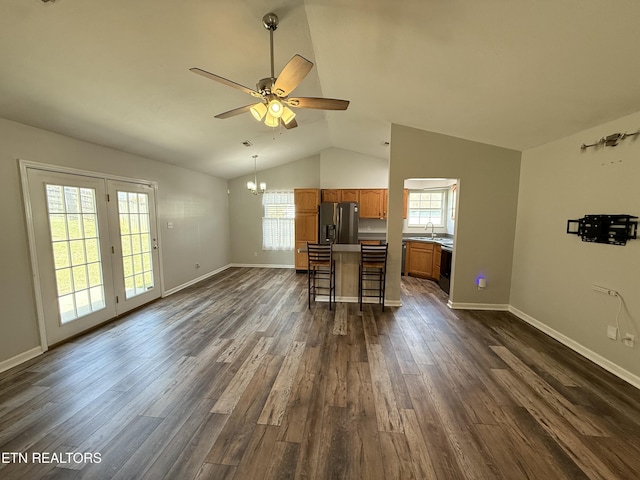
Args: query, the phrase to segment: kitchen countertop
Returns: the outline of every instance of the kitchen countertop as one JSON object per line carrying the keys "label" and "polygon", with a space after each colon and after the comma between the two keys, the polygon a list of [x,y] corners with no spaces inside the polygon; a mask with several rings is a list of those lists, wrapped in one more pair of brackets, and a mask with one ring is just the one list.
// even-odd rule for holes
{"label": "kitchen countertop", "polygon": [[[360,244],[335,244],[334,242],[332,249],[333,252],[340,253],[350,253],[348,252],[356,253],[360,253]],[[301,253],[307,252],[307,246],[300,248],[299,247],[298,252]]]}
{"label": "kitchen countertop", "polygon": [[[447,248],[453,248],[453,238],[447,237],[438,237],[432,238],[428,236],[419,236],[417,237],[403,237],[403,242],[406,241],[429,243],[436,243]],[[360,252],[360,244],[333,244],[333,252]],[[307,251],[306,247],[303,247],[297,250],[299,253],[303,253]],[[361,236],[360,240],[365,240]]]}
{"label": "kitchen countertop", "polygon": [[444,247],[453,248],[453,238],[447,237],[438,236],[434,237],[426,236],[404,237],[403,235],[403,242],[408,241],[414,242],[431,243],[435,243],[439,244]]}

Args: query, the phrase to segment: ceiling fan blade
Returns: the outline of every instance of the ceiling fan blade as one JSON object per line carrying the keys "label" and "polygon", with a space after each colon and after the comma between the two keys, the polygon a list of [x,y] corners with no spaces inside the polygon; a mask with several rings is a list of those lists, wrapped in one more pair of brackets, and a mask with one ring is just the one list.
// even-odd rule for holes
{"label": "ceiling fan blade", "polygon": [[218,82],[257,97],[262,99],[262,95],[258,92],[249,88],[217,75],[211,73],[196,67],[188,69],[192,72],[204,77]]}
{"label": "ceiling fan blade", "polygon": [[285,122],[281,120],[281,124],[287,129],[292,129],[297,127],[298,126],[297,122],[294,117],[288,124],[283,123]]}
{"label": "ceiling fan blade", "polygon": [[252,104],[241,107],[222,113],[215,116],[215,118],[222,119],[224,119],[232,117],[249,111],[250,109],[254,104]]}
{"label": "ceiling fan blade", "polygon": [[292,107],[312,109],[333,110],[346,110],[349,105],[349,101],[345,100],[324,98],[304,97],[300,97],[296,98],[290,98],[284,101]]}
{"label": "ceiling fan blade", "polygon": [[288,95],[297,87],[310,71],[314,64],[300,55],[295,55],[285,66],[276,80],[273,91],[277,96],[284,97]]}

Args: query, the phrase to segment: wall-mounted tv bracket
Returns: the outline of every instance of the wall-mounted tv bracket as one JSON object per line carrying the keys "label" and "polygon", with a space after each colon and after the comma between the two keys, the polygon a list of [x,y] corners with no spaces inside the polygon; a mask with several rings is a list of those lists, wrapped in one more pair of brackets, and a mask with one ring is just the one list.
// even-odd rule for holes
{"label": "wall-mounted tv bracket", "polygon": [[628,137],[636,135],[640,133],[640,131],[636,131],[636,132],[628,134],[629,133],[615,133],[602,138],[596,142],[591,144],[581,144],[581,150],[585,150],[590,147],[596,147],[602,145],[611,147],[615,147],[619,141],[623,140]]}
{"label": "wall-mounted tv bracket", "polygon": [[603,214],[599,215],[586,215],[581,219],[567,221],[567,234],[575,234],[581,237],[582,241],[618,245],[625,245],[628,239],[637,239],[638,217],[629,215],[616,215]]}

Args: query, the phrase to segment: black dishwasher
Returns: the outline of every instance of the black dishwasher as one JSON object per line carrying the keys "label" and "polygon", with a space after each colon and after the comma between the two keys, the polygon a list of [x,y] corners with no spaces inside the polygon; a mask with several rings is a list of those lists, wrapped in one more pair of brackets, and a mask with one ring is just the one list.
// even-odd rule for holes
{"label": "black dishwasher", "polygon": [[452,263],[452,248],[442,246],[441,251],[441,258],[440,271],[439,284],[441,289],[448,294],[450,291],[451,265]]}

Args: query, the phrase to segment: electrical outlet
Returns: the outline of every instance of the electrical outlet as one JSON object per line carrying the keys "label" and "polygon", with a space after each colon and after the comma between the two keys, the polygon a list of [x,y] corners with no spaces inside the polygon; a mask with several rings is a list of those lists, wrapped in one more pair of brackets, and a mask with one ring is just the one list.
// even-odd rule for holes
{"label": "electrical outlet", "polygon": [[200,264],[198,263],[196,263],[195,266],[196,269],[199,269],[200,268]]}
{"label": "electrical outlet", "polygon": [[254,257],[257,257],[257,252],[254,251],[253,253]]}
{"label": "electrical outlet", "polygon": [[616,326],[612,326],[610,325],[608,326],[607,327],[607,337],[613,340],[617,340],[617,334],[618,330]]}
{"label": "electrical outlet", "polygon": [[634,346],[635,337],[633,334],[627,333],[622,340],[625,345],[631,348],[635,347]]}

